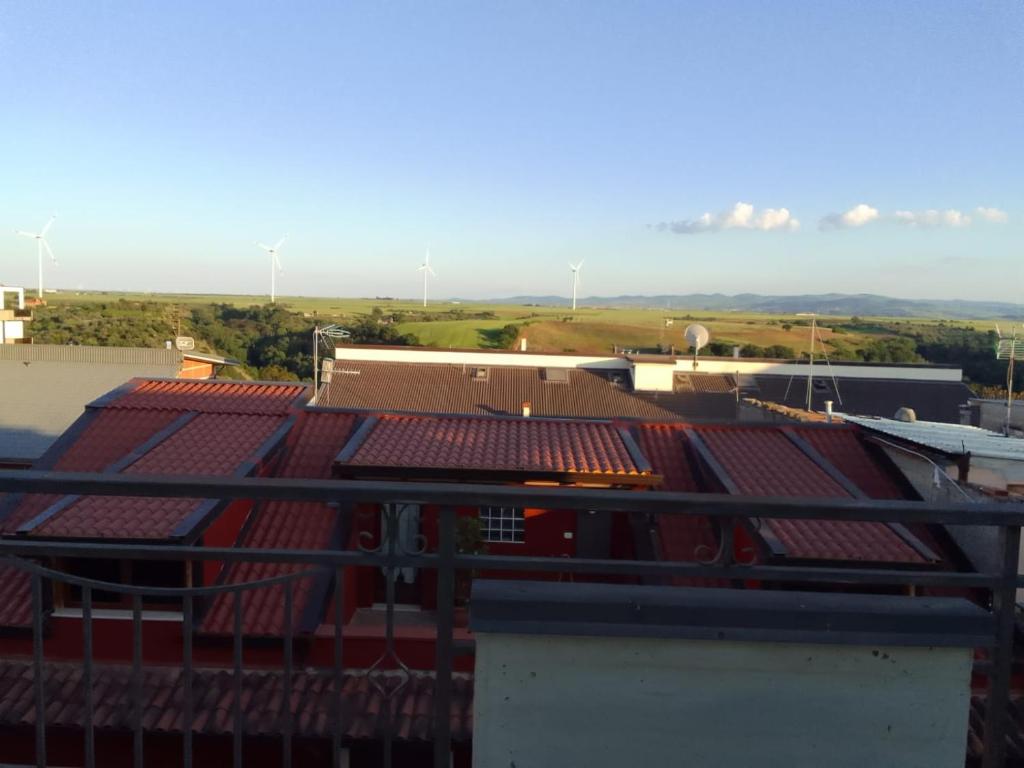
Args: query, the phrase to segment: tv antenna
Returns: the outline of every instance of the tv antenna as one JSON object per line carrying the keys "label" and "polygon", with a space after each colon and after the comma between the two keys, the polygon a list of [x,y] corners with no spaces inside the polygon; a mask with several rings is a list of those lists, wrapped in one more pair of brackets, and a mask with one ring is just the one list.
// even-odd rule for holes
{"label": "tv antenna", "polygon": [[1013,381],[1015,360],[1024,350],[1024,340],[1018,340],[1016,326],[1013,327],[1009,338],[1004,338],[997,324],[996,329],[998,340],[996,350],[996,359],[1003,360],[1008,360],[1007,379],[1007,397],[1006,416],[1003,433],[1009,437],[1011,424],[1013,399]]}
{"label": "tv antenna", "polygon": [[334,341],[350,338],[352,334],[335,323],[322,327],[318,325],[314,327],[313,336],[313,369],[314,387],[312,403],[316,403],[318,399],[319,377],[319,361],[318,356],[319,344],[323,343],[327,349],[333,350],[336,345]]}
{"label": "tv antenna", "polygon": [[706,327],[700,324],[692,324],[687,326],[684,332],[684,336],[688,343],[694,349],[693,358],[693,369],[696,370],[698,366],[698,356],[700,348],[706,346],[709,340],[710,336]]}

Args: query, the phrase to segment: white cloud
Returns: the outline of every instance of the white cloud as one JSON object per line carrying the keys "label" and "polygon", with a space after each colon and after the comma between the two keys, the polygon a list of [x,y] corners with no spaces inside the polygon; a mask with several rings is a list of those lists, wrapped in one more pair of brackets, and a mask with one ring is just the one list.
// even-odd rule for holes
{"label": "white cloud", "polygon": [[819,230],[855,228],[860,227],[879,218],[879,210],[865,203],[861,203],[842,213],[831,213],[822,218],[819,222]]}
{"label": "white cloud", "polygon": [[893,215],[894,220],[905,225],[924,228],[951,227],[957,228],[969,226],[972,222],[971,216],[955,209],[938,210],[934,208],[922,211],[897,210]]}
{"label": "white cloud", "polygon": [[775,230],[796,231],[800,225],[787,208],[768,208],[757,210],[750,203],[738,202],[728,211],[717,214],[707,212],[695,219],[680,220],[660,223],[657,228],[663,231],[667,230],[679,234],[693,234],[738,229],[769,231]]}
{"label": "white cloud", "polygon": [[991,223],[1006,223],[1008,219],[1008,214],[1004,211],[1000,209],[992,207],[986,207],[980,206],[975,209],[976,215],[981,219]]}

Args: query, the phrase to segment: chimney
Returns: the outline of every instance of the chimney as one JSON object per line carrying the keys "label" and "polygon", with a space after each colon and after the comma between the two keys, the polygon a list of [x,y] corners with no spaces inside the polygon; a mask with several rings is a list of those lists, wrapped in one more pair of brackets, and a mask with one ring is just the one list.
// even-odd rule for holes
{"label": "chimney", "polygon": [[530,401],[524,401],[522,404],[522,416],[525,418],[530,417],[531,413],[531,405]]}
{"label": "chimney", "polygon": [[166,341],[165,342],[165,348],[168,350],[172,349],[172,341],[168,340]]}
{"label": "chimney", "polygon": [[740,358],[740,346],[736,345],[738,346],[733,346],[732,352],[733,354],[733,358],[737,359]]}
{"label": "chimney", "polygon": [[521,352],[527,352],[527,340],[525,336],[520,339],[519,350]]}
{"label": "chimney", "polygon": [[824,403],[825,407],[826,423],[833,423],[833,400],[825,400]]}

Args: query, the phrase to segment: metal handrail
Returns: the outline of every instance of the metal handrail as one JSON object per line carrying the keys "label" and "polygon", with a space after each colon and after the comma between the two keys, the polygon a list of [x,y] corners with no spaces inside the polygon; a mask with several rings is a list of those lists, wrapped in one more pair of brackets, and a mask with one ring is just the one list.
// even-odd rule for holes
{"label": "metal handrail", "polygon": [[[180,477],[0,470],[0,492],[216,499],[301,500],[337,503],[340,515],[355,515],[355,504],[376,504],[380,515],[401,515],[402,502],[440,506],[437,551],[405,550],[396,541],[398,524],[384,526],[386,540],[375,549],[294,550],[54,540],[22,535],[0,539],[0,560],[28,572],[32,581],[33,637],[38,765],[46,765],[43,672],[43,580],[73,583],[82,588],[85,678],[92,681],[92,594],[101,590],[132,596],[133,676],[141,674],[142,596],[171,596],[182,599],[185,723],[192,723],[193,636],[196,599],[233,592],[235,693],[240,693],[242,662],[242,592],[284,585],[283,679],[289,691],[292,677],[293,591],[296,580],[327,572],[336,578],[333,688],[336,712],[340,714],[344,567],[362,565],[383,566],[389,574],[386,646],[400,673],[410,673],[394,652],[393,577],[398,568],[413,566],[438,571],[435,659],[434,765],[449,765],[451,737],[449,715],[452,682],[454,577],[457,570],[577,573],[803,583],[887,584],[981,589],[991,593],[996,630],[993,636],[985,733],[984,768],[995,768],[1004,762],[1016,588],[1024,586],[1024,577],[1018,576],[1020,528],[1024,523],[1024,503],[931,504],[927,502],[758,498],[718,494],[409,482],[381,482],[279,478]],[[977,573],[942,571],[926,566],[892,567],[878,562],[866,567],[767,565],[736,563],[725,546],[711,562],[686,562],[457,554],[455,548],[456,508],[487,505],[705,516],[724,526],[749,518],[829,519],[901,523],[995,526],[999,531],[1000,563],[998,569]],[[165,588],[114,584],[62,572],[33,561],[65,557],[197,561],[286,563],[298,570],[271,579],[197,587]],[[86,765],[95,766],[91,690],[87,685]],[[236,766],[241,764],[243,722],[236,695],[234,749]],[[284,764],[290,760],[291,712],[282,711]],[[141,716],[134,729],[135,765],[142,766]],[[183,728],[185,763],[192,764],[192,727]],[[341,742],[340,717],[334,717],[332,743],[336,762]],[[387,730],[383,742],[385,765],[390,763],[392,734]],[[384,672],[379,663],[365,671],[371,679]],[[382,696],[393,689],[381,685]]]}

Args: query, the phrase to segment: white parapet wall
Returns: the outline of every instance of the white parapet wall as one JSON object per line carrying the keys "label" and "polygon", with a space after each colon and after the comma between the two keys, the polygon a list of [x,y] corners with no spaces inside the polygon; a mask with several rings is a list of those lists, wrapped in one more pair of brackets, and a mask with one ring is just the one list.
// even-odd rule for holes
{"label": "white parapet wall", "polygon": [[[664,360],[631,360],[622,356],[561,355],[524,352],[497,352],[462,350],[445,350],[414,347],[387,347],[343,345],[335,348],[335,358],[339,360],[382,362],[450,364],[488,367],[505,366],[548,368],[584,368],[630,370],[637,391],[672,391],[673,376],[677,373],[738,374],[752,375],[808,376],[808,364],[800,362],[741,358],[700,357],[695,368],[693,358],[674,358],[666,355]],[[815,375],[851,378],[909,380],[935,382],[961,382],[962,369],[923,365],[875,365],[835,363],[828,367],[822,363],[814,366]]]}
{"label": "white parapet wall", "polygon": [[761,765],[795,768],[962,768],[966,756],[973,650],[991,639],[991,615],[965,599],[943,597],[490,580],[474,580],[469,618],[476,642],[473,723],[473,761],[476,768],[519,768],[691,766],[733,768]]}
{"label": "white parapet wall", "polygon": [[476,637],[473,764],[478,768],[587,766],[591,768],[634,766],[704,766],[744,768],[755,764],[791,768],[962,768],[965,758],[972,651],[964,648],[876,647],[613,637],[543,636],[478,633]]}

